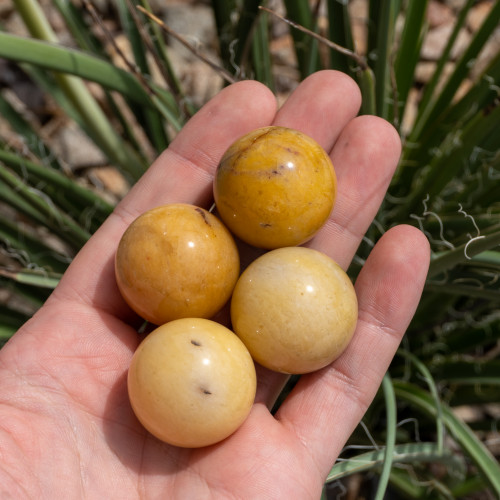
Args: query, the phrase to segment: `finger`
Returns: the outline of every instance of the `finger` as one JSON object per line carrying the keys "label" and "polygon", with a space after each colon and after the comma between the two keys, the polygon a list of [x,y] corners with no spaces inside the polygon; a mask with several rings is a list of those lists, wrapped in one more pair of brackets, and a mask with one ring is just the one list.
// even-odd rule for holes
{"label": "finger", "polygon": [[[343,73],[335,71],[328,70],[315,73],[304,80],[290,96],[278,112],[274,120],[273,125],[289,127],[303,132],[316,140],[328,153],[342,134],[342,131],[357,114],[361,103],[361,97],[359,89],[355,82]],[[256,401],[265,403],[268,407],[272,407],[288,377],[282,374],[271,371],[257,365],[258,383]]]}
{"label": "finger", "polygon": [[392,359],[417,306],[426,276],[429,260],[429,247],[426,238],[415,228],[408,226],[399,226],[388,231],[374,248],[357,280],[356,287],[359,303],[359,314],[358,323],[354,337],[347,349],[333,364],[319,371],[302,377],[278,411],[277,419],[297,437],[315,460],[321,475],[326,476],[333,462],[370,404]]}
{"label": "finger", "polygon": [[182,202],[203,205],[210,204],[213,174],[222,154],[236,138],[256,128],[270,124],[276,112],[276,100],[270,91],[264,86],[255,82],[246,81],[230,86],[222,91],[199,111],[186,125],[166,151],[159,157],[77,256],[51,299],[79,300],[116,315],[129,313],[116,288],[113,265],[114,255],[119,239],[130,222],[141,213],[156,206],[167,203]]}
{"label": "finger", "polygon": [[337,196],[332,214],[325,226],[308,245],[322,251],[338,262],[346,270],[361,240],[380,207],[398,162],[401,151],[401,143],[398,133],[387,121],[374,116],[360,116],[350,121],[342,131],[331,153],[332,162],[336,171],[338,182]]}
{"label": "finger", "polygon": [[[295,128],[313,137],[330,153],[338,180],[337,197],[333,212],[324,228],[307,245],[322,251],[338,262],[343,268],[347,268],[364,233],[376,214],[397,164],[401,149],[399,137],[394,128],[384,120],[374,117],[356,117],[360,104],[360,92],[355,83],[344,74],[334,71],[323,71],[314,74],[303,81],[278,112],[273,124]],[[287,376],[258,367],[258,387],[256,401],[264,403],[271,408],[287,380]]]}
{"label": "finger", "polygon": [[[379,208],[398,162],[401,149],[400,139],[395,129],[386,121],[373,116],[362,116],[350,120],[339,134],[331,154],[338,180],[337,198],[332,214],[324,227],[306,246],[318,249],[332,258],[346,270],[362,238]],[[259,384],[257,400],[271,407],[274,403],[276,396],[287,379],[282,375],[262,369],[259,372]],[[311,89],[315,95],[320,90]]]}
{"label": "finger", "polygon": [[[353,79],[338,71],[326,70],[314,73],[302,81],[279,110],[272,124],[276,126],[288,127],[298,130],[315,139],[328,153],[342,133],[342,131],[357,114],[359,110],[361,99],[359,88]],[[264,252],[256,251],[243,245],[246,265]]]}
{"label": "finger", "polygon": [[265,86],[253,81],[244,81],[230,86],[223,90],[187,123],[169,147],[151,167],[118,208],[126,213],[133,210],[133,218],[148,209],[166,202],[184,202],[205,206],[212,204],[212,183],[214,173],[221,157],[231,143],[244,134],[256,128],[270,124],[276,113],[276,101],[273,95]]}
{"label": "finger", "polygon": [[290,96],[276,115],[273,125],[289,127],[300,131],[315,139],[328,153],[343,129],[349,121],[357,115],[361,104],[361,96],[359,88],[353,80],[343,73],[330,70],[316,72],[304,80]]}

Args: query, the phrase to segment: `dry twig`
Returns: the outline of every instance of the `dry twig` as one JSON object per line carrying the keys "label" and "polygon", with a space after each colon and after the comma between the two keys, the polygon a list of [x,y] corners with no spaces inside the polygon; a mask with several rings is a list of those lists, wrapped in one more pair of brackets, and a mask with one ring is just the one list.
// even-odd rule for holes
{"label": "dry twig", "polygon": [[160,26],[163,30],[177,40],[197,57],[213,69],[226,81],[231,84],[237,81],[230,73],[209,59],[201,53],[183,37],[167,26],[162,20],[139,5],[138,4],[137,9],[147,16]]}
{"label": "dry twig", "polygon": [[95,23],[99,26],[102,32],[118,55],[123,61],[132,74],[136,76],[143,87],[148,93],[150,95],[155,94],[149,83],[136,65],[128,59],[116,42],[114,38],[106,27],[97,13],[91,0],[83,0],[83,4]]}
{"label": "dry twig", "polygon": [[270,9],[259,5],[259,9],[269,13],[288,24],[294,28],[305,33],[334,50],[347,56],[356,62],[362,71],[368,68],[366,60],[361,56],[354,52],[346,48],[339,45],[293,21],[284,17]]}

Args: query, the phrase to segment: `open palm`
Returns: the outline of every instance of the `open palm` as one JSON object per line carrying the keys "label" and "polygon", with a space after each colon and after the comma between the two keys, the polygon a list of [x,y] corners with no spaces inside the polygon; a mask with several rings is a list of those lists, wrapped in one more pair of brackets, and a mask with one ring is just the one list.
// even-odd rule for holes
{"label": "open palm", "polygon": [[274,96],[262,85],[247,80],[224,89],[193,118],[76,257],[61,282],[42,309],[0,350],[0,489],[2,498],[94,498],[105,499],[152,498],[240,498],[244,499],[319,498],[324,478],[375,394],[416,307],[425,278],[429,257],[427,241],[418,230],[405,225],[388,230],[373,250],[356,283],[360,314],[355,335],[346,352],[332,365],[302,378],[274,416],[268,410],[283,384],[283,376],[258,367],[258,396],[249,418],[237,432],[218,445],[195,450],[175,448],[159,442],[142,428],[131,411],[127,396],[126,373],[132,355],[139,342],[138,319],[123,302],[117,290],[113,270],[114,251],[124,230],[137,215],[152,207],[171,202],[184,202],[210,207],[213,173],[223,152],[236,138],[258,127],[274,124],[296,128],[315,138],[330,153],[339,182],[337,203],[328,224],[308,245],[323,251],[347,268],[384,195],[400,153],[399,137],[391,126],[377,117],[356,117],[361,100],[355,83],[340,72],[324,71],[307,78],[278,111]]}

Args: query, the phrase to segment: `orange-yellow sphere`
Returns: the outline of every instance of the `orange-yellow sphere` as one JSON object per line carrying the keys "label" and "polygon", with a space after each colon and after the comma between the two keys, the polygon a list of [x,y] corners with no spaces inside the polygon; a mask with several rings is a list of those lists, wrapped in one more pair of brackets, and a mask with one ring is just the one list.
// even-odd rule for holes
{"label": "orange-yellow sphere", "polygon": [[310,239],[324,225],[332,210],[336,196],[336,176],[329,156],[316,141],[301,132],[283,127],[272,126],[255,130],[233,143],[223,156],[217,169],[214,181],[214,197],[219,215],[231,232],[250,245],[268,249],[299,245]]}
{"label": "orange-yellow sphere", "polygon": [[268,368],[280,372],[298,374],[312,372],[329,364],[342,353],[352,338],[357,321],[358,305],[354,288],[347,274],[331,259],[321,252],[306,247],[289,247],[273,250],[256,259],[241,275],[236,285],[231,301],[231,318],[233,329],[247,347],[255,361]]}
{"label": "orange-yellow sphere", "polygon": [[216,314],[229,299],[240,271],[238,250],[231,234],[218,218],[204,209],[189,204],[170,204],[153,209],[141,215],[128,227],[120,241],[115,258],[115,275],[120,292],[132,309],[149,322],[159,325],[178,318],[191,317],[209,318]]}
{"label": "orange-yellow sphere", "polygon": [[173,445],[192,448],[210,445],[228,437],[244,422],[253,405],[256,389],[256,376],[254,364],[248,351],[236,335],[228,329],[214,321],[197,318],[185,318],[160,326],[146,337],[135,352],[128,373],[128,389],[131,405],[138,419],[148,431],[159,439]]}

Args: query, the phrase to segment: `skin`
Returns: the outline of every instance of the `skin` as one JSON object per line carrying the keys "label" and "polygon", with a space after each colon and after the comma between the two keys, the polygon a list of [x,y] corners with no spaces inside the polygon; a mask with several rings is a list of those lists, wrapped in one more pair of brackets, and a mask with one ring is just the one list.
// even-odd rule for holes
{"label": "skin", "polygon": [[400,155],[400,139],[391,125],[373,116],[356,117],[361,103],[356,83],[341,73],[321,71],[303,81],[278,112],[274,96],[262,85],[248,80],[225,88],[192,119],[76,257],[65,276],[44,307],[14,337],[0,352],[0,489],[15,498],[196,498],[200,499],[275,498],[318,499],[323,480],[373,398],[418,304],[429,263],[429,246],[423,234],[413,227],[401,226],[388,230],[373,249],[355,285],[359,303],[358,327],[349,346],[332,365],[302,378],[274,417],[268,410],[283,384],[283,375],[259,369],[256,401],[247,420],[230,438],[215,446],[193,450],[181,449],[162,444],[143,429],[129,406],[126,384],[127,368],[139,341],[135,328],[141,323],[121,298],[115,282],[113,261],[118,241],[128,225],[143,211],[168,202],[186,202],[210,207],[213,175],[223,153],[236,138],[258,127],[274,124],[296,128],[315,138],[331,156],[338,177],[338,198],[328,223],[308,245],[323,251],[346,269],[382,200]]}

